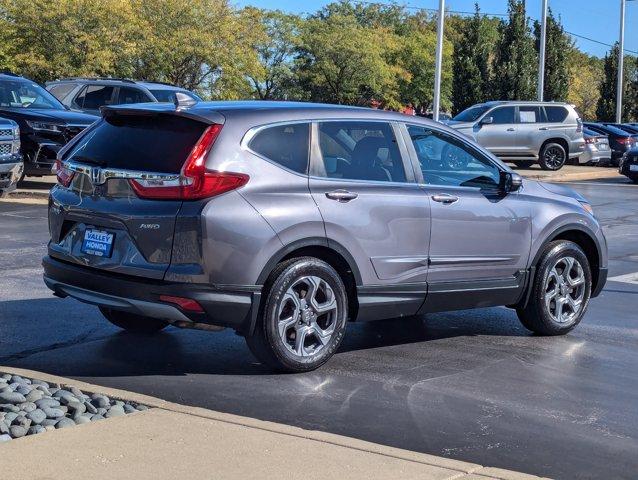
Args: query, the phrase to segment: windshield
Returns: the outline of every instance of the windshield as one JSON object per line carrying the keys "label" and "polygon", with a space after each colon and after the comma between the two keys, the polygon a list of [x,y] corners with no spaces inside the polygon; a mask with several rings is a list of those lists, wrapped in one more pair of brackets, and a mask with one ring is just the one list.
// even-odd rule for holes
{"label": "windshield", "polygon": [[34,83],[27,81],[0,80],[0,107],[11,108],[48,109],[64,110],[64,106],[50,93],[40,86]]}
{"label": "windshield", "polygon": [[486,112],[490,107],[482,105],[480,106],[474,106],[467,109],[463,111],[451,119],[454,121],[465,122],[474,122]]}
{"label": "windshield", "polygon": [[197,101],[200,101],[201,99],[191,92],[180,90],[159,89],[155,90],[151,89],[150,91],[157,101],[161,103],[173,103],[175,98],[175,93],[179,91],[180,92],[185,94]]}

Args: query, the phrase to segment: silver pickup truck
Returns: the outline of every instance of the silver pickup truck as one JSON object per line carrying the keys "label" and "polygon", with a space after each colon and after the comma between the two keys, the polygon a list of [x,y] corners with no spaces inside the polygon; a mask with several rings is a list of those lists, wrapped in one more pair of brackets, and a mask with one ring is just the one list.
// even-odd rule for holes
{"label": "silver pickup truck", "polygon": [[16,188],[17,183],[21,177],[24,167],[23,161],[20,152],[20,133],[18,125],[15,121],[7,119],[0,118],[0,197],[4,196]]}

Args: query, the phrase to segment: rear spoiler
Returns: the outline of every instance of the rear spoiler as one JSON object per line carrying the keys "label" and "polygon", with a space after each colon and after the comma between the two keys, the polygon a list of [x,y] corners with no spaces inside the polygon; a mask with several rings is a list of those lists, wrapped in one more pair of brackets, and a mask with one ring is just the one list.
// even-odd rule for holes
{"label": "rear spoiler", "polygon": [[146,103],[144,104],[123,105],[115,106],[101,106],[100,111],[103,118],[108,118],[114,116],[128,116],[126,115],[141,116],[172,115],[190,119],[210,125],[213,124],[225,124],[225,118],[222,114],[214,110],[198,107],[196,103],[188,107],[179,106],[177,109],[173,103]]}

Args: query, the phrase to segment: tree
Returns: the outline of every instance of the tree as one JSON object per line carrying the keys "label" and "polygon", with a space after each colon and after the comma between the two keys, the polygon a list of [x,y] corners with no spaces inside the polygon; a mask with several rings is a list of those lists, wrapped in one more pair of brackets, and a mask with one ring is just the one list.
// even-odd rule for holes
{"label": "tree", "polygon": [[458,39],[454,46],[452,88],[453,112],[457,113],[473,105],[490,99],[491,67],[491,57],[494,46],[498,38],[497,24],[492,19],[488,19],[481,15],[478,4],[475,4],[475,15],[464,22],[459,29]]}
{"label": "tree", "polygon": [[259,16],[265,30],[264,41],[257,44],[256,48],[258,57],[262,68],[258,76],[248,76],[253,86],[259,99],[287,99],[294,82],[294,56],[298,47],[299,26],[303,20],[297,16],[286,14],[280,11],[258,11]]}
{"label": "tree", "polygon": [[[435,68],[436,33],[431,24],[425,19],[419,16],[413,16],[406,20],[404,28],[400,29],[400,47],[395,61],[409,74],[399,78],[399,87],[401,103],[405,105],[412,105],[416,110],[424,112],[432,106]],[[444,39],[443,54],[443,63],[441,87],[441,108],[447,111],[451,106],[452,68],[452,43]]]}
{"label": "tree", "polygon": [[567,101],[575,105],[581,116],[586,120],[596,120],[596,108],[600,94],[599,87],[600,79],[603,74],[602,60],[592,56],[587,55],[574,48],[569,51],[567,61],[569,72],[569,81]]}
{"label": "tree", "polygon": [[397,36],[386,28],[361,26],[353,15],[346,16],[338,13],[322,18],[310,18],[301,26],[300,45],[296,71],[302,86],[306,89],[309,99],[340,104],[367,105],[377,102],[388,108],[397,108],[401,106],[399,95],[398,78],[408,76],[404,69],[387,61],[398,51],[399,43]]}
{"label": "tree", "polygon": [[[616,116],[618,65],[619,46],[617,42],[604,58],[603,72],[604,74],[599,85],[599,91],[600,95],[597,103],[596,112],[597,120],[615,122]],[[623,111],[622,113],[623,121],[632,120],[636,115],[636,92],[638,89],[636,86],[636,60],[632,57],[626,57],[624,64],[624,70]]]}
{"label": "tree", "polygon": [[535,98],[536,84],[536,58],[533,40],[526,15],[524,0],[508,0],[509,21],[501,26],[501,36],[497,45],[493,64],[494,74],[494,88],[493,95],[495,99],[508,100],[527,100]]}
{"label": "tree", "polygon": [[[573,47],[573,42],[570,37],[566,34],[560,20],[555,18],[550,8],[547,18],[546,31],[545,69],[544,88],[544,100],[549,101],[562,101],[566,100],[569,90],[569,64],[568,62],[569,54]],[[541,24],[537,20],[534,24],[534,33],[536,41],[536,52],[540,51]]]}

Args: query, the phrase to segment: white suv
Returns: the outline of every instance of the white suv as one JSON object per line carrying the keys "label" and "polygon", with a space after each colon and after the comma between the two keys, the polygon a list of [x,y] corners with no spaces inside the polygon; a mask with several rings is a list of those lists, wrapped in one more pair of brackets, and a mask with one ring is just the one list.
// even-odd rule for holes
{"label": "white suv", "polygon": [[458,114],[447,124],[473,139],[503,160],[514,163],[527,168],[537,161],[544,170],[558,170],[570,159],[579,157],[585,151],[585,141],[583,137],[583,124],[578,114],[573,106],[565,103],[549,102],[495,101],[475,105]]}

